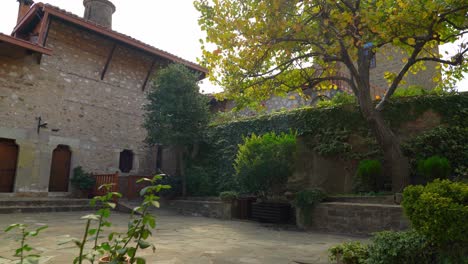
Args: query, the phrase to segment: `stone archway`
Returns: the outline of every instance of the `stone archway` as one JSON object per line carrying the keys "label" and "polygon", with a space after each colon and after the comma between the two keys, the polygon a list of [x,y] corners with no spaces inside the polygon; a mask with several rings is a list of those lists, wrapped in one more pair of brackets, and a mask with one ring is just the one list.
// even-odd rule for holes
{"label": "stone archway", "polygon": [[53,151],[52,158],[50,174],[49,183],[49,192],[68,192],[70,171],[71,167],[71,161],[72,153],[69,146],[63,145],[58,145],[56,149]]}
{"label": "stone archway", "polygon": [[18,157],[19,148],[15,141],[16,140],[6,139],[0,138],[0,192],[14,192],[14,186],[16,174]]}

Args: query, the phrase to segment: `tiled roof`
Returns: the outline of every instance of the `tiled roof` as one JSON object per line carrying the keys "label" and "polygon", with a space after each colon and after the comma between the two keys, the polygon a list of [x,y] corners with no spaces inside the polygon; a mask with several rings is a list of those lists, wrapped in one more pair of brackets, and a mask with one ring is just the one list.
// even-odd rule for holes
{"label": "tiled roof", "polygon": [[21,47],[25,49],[48,55],[52,55],[52,50],[49,49],[27,41],[0,33],[0,43],[3,42],[9,43],[9,44]]}
{"label": "tiled roof", "polygon": [[[83,18],[53,5],[41,3],[38,3],[33,6],[28,14],[32,12],[36,12],[39,8],[53,16],[59,17],[68,21],[96,32],[107,36],[148,52],[175,62],[183,64],[190,68],[197,70],[205,74],[208,72],[206,68],[177,56],[140,41],[132,37],[107,28],[99,25],[91,21],[83,19]],[[21,29],[21,28],[26,21],[26,15],[24,19],[21,20],[15,28],[13,33]]]}

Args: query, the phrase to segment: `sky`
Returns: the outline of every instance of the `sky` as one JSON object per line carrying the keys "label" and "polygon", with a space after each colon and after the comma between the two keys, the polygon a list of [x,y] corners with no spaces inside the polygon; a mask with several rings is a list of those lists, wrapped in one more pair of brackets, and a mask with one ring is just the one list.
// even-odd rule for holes
{"label": "sky", "polygon": [[[116,5],[116,11],[113,17],[113,29],[117,31],[131,36],[139,40],[193,62],[197,62],[197,58],[201,57],[202,53],[199,39],[204,38],[204,34],[199,27],[198,22],[199,12],[193,7],[193,0],[110,0]],[[2,0],[0,12],[0,32],[9,35],[14,27],[16,23],[18,8],[18,2],[14,0]],[[83,0],[42,0],[41,2],[48,3],[59,7],[80,16],[84,14]],[[206,93],[220,92],[223,89],[212,84],[208,80],[204,80],[200,85],[202,91]],[[468,75],[464,80],[457,85],[463,90],[468,91]],[[449,45],[440,47],[442,52],[446,51],[453,52],[455,47]]]}

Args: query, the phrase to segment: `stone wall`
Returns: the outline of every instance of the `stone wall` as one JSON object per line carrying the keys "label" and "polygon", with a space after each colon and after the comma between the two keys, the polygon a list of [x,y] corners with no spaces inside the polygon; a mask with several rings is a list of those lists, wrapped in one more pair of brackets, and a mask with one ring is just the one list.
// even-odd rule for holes
{"label": "stone wall", "polygon": [[174,210],[183,215],[202,216],[221,219],[231,219],[232,214],[231,209],[231,204],[218,201],[189,200],[170,200],[165,203],[164,207],[171,210]]}
{"label": "stone wall", "polygon": [[[60,144],[69,146],[72,152],[72,167],[83,166],[86,171],[101,173],[118,171],[120,152],[125,149],[133,150],[134,155],[133,169],[130,174],[148,175],[155,171],[156,158],[153,149],[146,146],[143,142],[146,132],[142,126],[143,118],[142,107],[147,100],[142,86],[152,60],[150,56],[123,45],[117,45],[105,77],[101,81],[101,75],[110,52],[114,44],[108,39],[57,20],[52,20],[47,40],[46,46],[54,51],[52,56],[43,56],[39,65],[37,55],[15,54],[0,55],[0,138],[15,139],[19,147],[19,159],[14,192],[47,192],[52,152]],[[48,123],[48,128],[36,133],[38,116]]]}
{"label": "stone wall", "polygon": [[[297,137],[297,152],[295,164],[295,170],[288,180],[288,189],[293,190],[298,190],[316,188],[321,188],[330,194],[347,193],[352,193],[353,185],[353,179],[359,163],[358,159],[348,159],[337,156],[329,156],[325,157],[320,155],[313,150],[314,144],[309,143],[314,137],[305,135]],[[399,137],[404,140],[428,130],[436,127],[441,124],[441,116],[430,110],[421,114],[421,116],[414,121],[403,123],[396,131]],[[351,135],[347,141],[352,147],[353,151],[364,153],[368,151],[368,142],[363,138],[357,135]]]}
{"label": "stone wall", "polygon": [[398,205],[380,204],[342,203],[338,202],[331,202],[327,203],[321,203],[314,208],[311,213],[311,218],[305,221],[300,210],[296,209],[297,214],[296,218],[299,227],[326,232],[341,233],[360,235],[369,235],[375,232],[387,230],[404,230],[409,228],[409,222],[404,215],[402,207]]}

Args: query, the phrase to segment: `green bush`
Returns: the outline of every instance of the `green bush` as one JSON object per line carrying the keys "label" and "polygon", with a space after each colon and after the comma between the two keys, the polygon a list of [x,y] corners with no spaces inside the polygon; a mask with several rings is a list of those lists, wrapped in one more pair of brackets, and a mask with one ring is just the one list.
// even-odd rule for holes
{"label": "green bush", "polygon": [[353,183],[354,191],[358,193],[362,193],[377,192],[377,178],[382,177],[383,171],[381,162],[377,160],[364,160],[359,163],[355,178]]}
{"label": "green bush", "polygon": [[468,184],[460,182],[453,182],[449,180],[437,180],[424,186],[409,186],[404,190],[402,204],[405,213],[414,228],[419,232],[427,237],[438,246],[447,247],[456,247],[459,245],[468,245]]}
{"label": "green bush", "polygon": [[76,188],[83,191],[87,191],[91,190],[94,186],[95,184],[95,180],[90,173],[86,173],[81,166],[80,166],[73,169],[73,175],[71,179],[71,184]]}
{"label": "green bush", "polygon": [[212,174],[208,170],[201,166],[191,166],[186,169],[187,181],[187,187],[188,193],[192,196],[216,196],[217,194],[216,189],[213,183]]}
{"label": "green bush", "polygon": [[438,156],[433,156],[427,159],[421,160],[418,163],[418,172],[422,175],[428,180],[440,179],[444,179],[449,178],[451,171],[450,163],[449,162],[446,158]]}
{"label": "green bush", "polygon": [[303,221],[305,225],[309,225],[310,223],[312,210],[315,205],[321,202],[327,197],[326,193],[319,189],[313,189],[311,190],[304,190],[297,193],[296,194],[293,203],[294,206],[300,209],[301,215],[304,221]]}
{"label": "green bush", "polygon": [[367,246],[357,241],[353,242],[350,242],[337,245],[329,249],[329,257],[330,261],[342,261],[339,263],[348,264],[365,264],[368,257],[368,253]]}
{"label": "green bush", "polygon": [[447,158],[450,162],[451,167],[455,176],[460,179],[468,179],[468,170],[466,169],[468,166],[468,127],[437,127],[405,142],[401,147],[406,157],[410,157],[410,159],[413,171],[417,171],[418,161],[437,155]]}
{"label": "green bush", "polygon": [[237,155],[234,162],[234,166],[241,191],[249,193],[264,194],[279,194],[283,189],[288,177],[293,171],[294,155],[296,147],[296,134],[292,132],[288,134],[285,133],[279,134],[272,132],[259,136],[253,134],[249,137],[244,137],[244,143],[240,145]]}
{"label": "green bush", "polygon": [[234,191],[225,191],[220,193],[219,198],[223,201],[228,202],[232,201],[238,197],[238,193]]}
{"label": "green bush", "polygon": [[370,264],[388,264],[393,263],[416,264],[423,264],[432,263],[433,255],[430,245],[425,237],[414,231],[400,232],[386,231],[384,232],[376,233],[372,239],[368,249],[369,256],[367,262]]}
{"label": "green bush", "polygon": [[333,107],[337,107],[350,104],[356,105],[357,103],[356,97],[354,95],[344,92],[338,92],[329,100],[323,100],[318,102],[317,105],[318,108]]}

